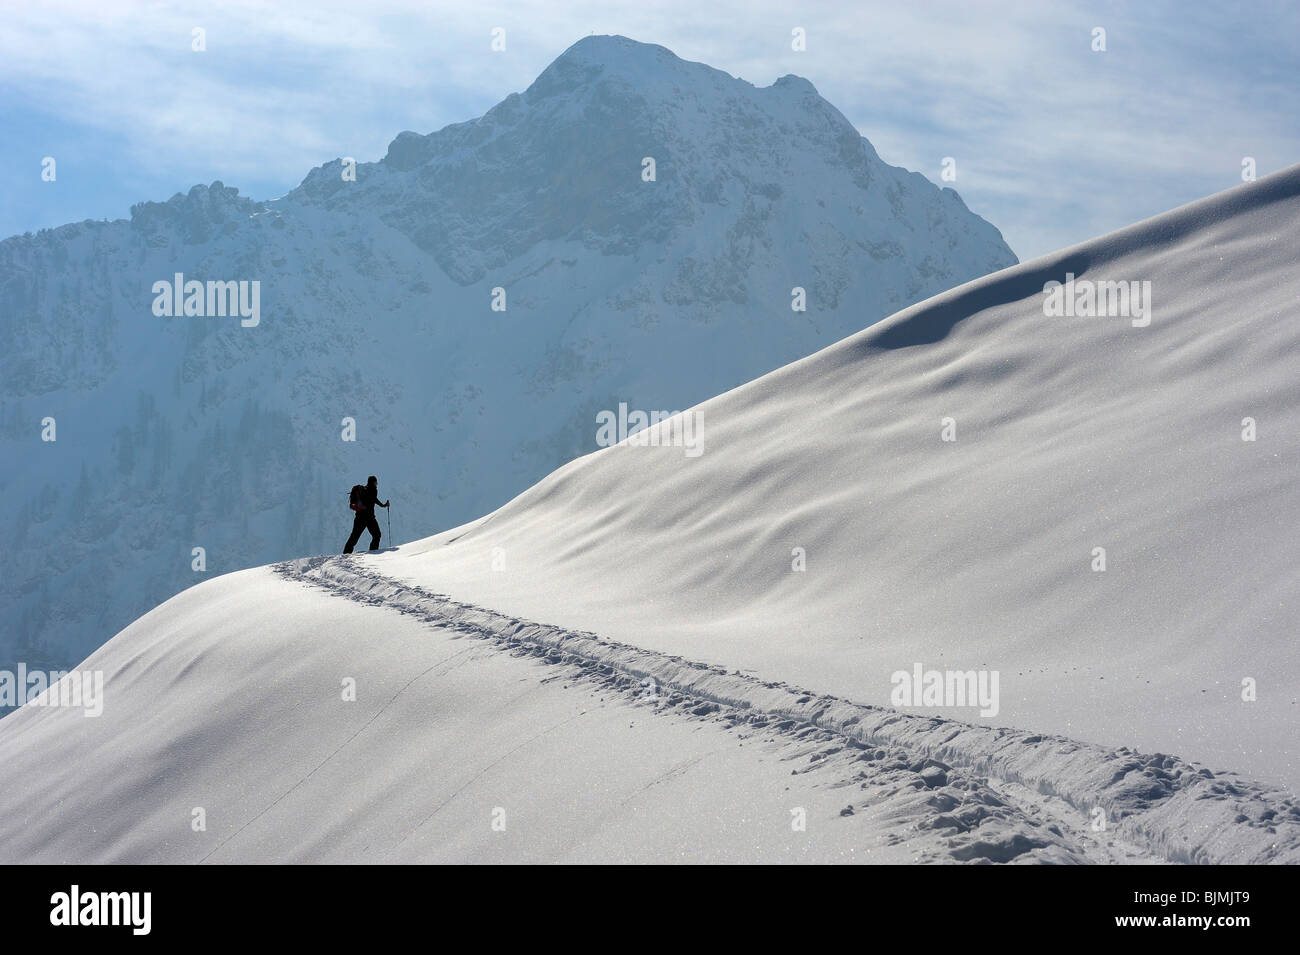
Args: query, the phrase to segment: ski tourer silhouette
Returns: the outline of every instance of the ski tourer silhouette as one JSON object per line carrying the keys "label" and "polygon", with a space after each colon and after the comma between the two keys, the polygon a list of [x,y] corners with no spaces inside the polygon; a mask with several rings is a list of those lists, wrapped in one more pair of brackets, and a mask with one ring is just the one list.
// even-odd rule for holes
{"label": "ski tourer silhouette", "polygon": [[344,548],[344,553],[352,553],[355,545],[359,539],[363,530],[369,530],[371,537],[369,551],[377,551],[382,534],[375,515],[375,507],[389,508],[389,501],[378,502],[377,478],[371,474],[368,478],[366,485],[353,485],[350,494],[350,508],[355,512],[353,528]]}

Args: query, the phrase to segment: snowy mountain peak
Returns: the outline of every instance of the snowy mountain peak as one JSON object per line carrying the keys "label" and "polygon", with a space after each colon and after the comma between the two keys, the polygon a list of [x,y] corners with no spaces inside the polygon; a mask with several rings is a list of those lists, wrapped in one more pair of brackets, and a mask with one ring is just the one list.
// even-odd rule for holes
{"label": "snowy mountain peak", "polygon": [[[939,248],[929,267],[943,274],[948,251],[969,242],[985,248],[980,269],[987,272],[1016,261],[997,231],[921,177],[887,165],[845,117],[806,80],[789,74],[763,89],[702,64],[685,61],[661,47],[618,36],[591,36],[577,42],[554,61],[524,93],[509,96],[476,121],[453,124],[427,136],[405,131],[395,138],[382,162],[359,167],[356,185],[345,182],[336,163],[317,169],[288,200],[368,210],[430,254],[452,280],[467,287],[505,263],[549,241],[575,241],[602,255],[630,255],[698,229],[725,234],[738,220],[759,231],[780,220],[787,224],[779,241],[797,246],[807,234],[834,259],[843,258],[845,242],[880,262],[901,254],[897,228]],[[710,267],[703,298],[720,294],[743,303],[730,276],[717,277],[717,269],[733,270],[729,260]],[[729,258],[747,258],[757,251],[751,233],[733,235]],[[833,235],[824,229],[828,215],[837,220]]]}
{"label": "snowy mountain peak", "polygon": [[706,65],[684,60],[662,46],[639,42],[620,35],[593,35],[578,40],[548,66],[524,94],[531,100],[567,93],[581,86],[601,80],[615,80],[629,84],[648,87],[674,83],[698,81],[707,74],[727,75]]}
{"label": "snowy mountain peak", "polygon": [[[704,96],[754,104],[774,93],[806,95],[821,100],[815,87],[809,80],[789,73],[768,87],[759,87],[706,64],[682,59],[662,46],[638,42],[622,36],[590,36],[578,41],[553,62],[523,94],[523,101],[535,107],[554,97],[575,99],[586,104],[616,101],[634,109],[675,112]],[[848,125],[839,112],[824,104],[840,123]],[[774,109],[771,103],[762,103],[764,110]]]}
{"label": "snowy mountain peak", "polygon": [[[663,46],[640,42],[621,35],[594,35],[580,39],[558,57],[538,78],[525,94],[532,99],[552,95],[559,91],[570,92],[582,86],[608,80],[638,87],[645,91],[664,90],[703,84],[742,85],[750,89],[754,86],[714,67],[681,58]],[[777,79],[770,89],[792,90],[818,95],[810,81],[793,73]]]}

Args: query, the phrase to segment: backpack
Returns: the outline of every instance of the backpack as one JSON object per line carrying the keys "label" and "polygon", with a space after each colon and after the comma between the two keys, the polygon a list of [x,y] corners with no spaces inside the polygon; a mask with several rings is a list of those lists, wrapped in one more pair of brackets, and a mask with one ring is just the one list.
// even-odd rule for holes
{"label": "backpack", "polygon": [[350,509],[358,512],[363,509],[363,496],[364,490],[363,486],[358,484],[353,486],[350,493]]}

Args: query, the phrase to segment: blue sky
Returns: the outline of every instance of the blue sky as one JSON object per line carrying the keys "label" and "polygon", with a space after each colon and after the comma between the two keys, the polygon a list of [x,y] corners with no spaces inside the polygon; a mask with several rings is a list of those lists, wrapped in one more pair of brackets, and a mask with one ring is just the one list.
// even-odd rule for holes
{"label": "blue sky", "polygon": [[[221,180],[258,199],[282,195],[318,164],[340,156],[377,160],[401,130],[426,132],[480,115],[511,92],[522,90],[570,44],[588,33],[616,33],[652,42],[765,87],[787,72],[805,76],[867,136],[885,160],[939,181],[943,157],[956,159],[956,188],[970,208],[993,221],[1022,260],[1069,245],[1241,182],[1242,157],[1254,157],[1260,176],[1300,161],[1300,4],[1270,0],[1250,3],[886,2],[598,2],[358,2],[85,3],[57,1],[6,12],[0,41],[0,236],[91,218],[125,218],[133,201],[164,199],[197,183]],[[41,162],[48,155],[58,162],[55,182],[41,181]],[[490,50],[492,28],[505,28],[506,51]],[[807,50],[791,50],[791,30],[806,30]],[[1095,27],[1106,29],[1106,52],[1091,50]],[[206,51],[191,50],[195,27],[206,30]]]}

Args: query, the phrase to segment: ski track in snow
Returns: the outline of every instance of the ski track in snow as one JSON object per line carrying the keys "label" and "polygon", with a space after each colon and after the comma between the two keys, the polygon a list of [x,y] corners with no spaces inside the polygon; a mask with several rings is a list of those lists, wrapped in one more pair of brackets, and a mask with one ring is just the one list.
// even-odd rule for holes
{"label": "ski track in snow", "polygon": [[[926,829],[945,835],[943,852],[923,846],[916,861],[1111,863],[1300,863],[1300,809],[1285,792],[1231,774],[1215,773],[1175,756],[1108,749],[1062,737],[911,715],[805,691],[781,682],[765,682],[734,672],[502,614],[397,582],[364,568],[364,556],[307,558],[274,565],[278,573],[362,603],[382,606],[568,668],[653,710],[713,722],[783,748],[785,760],[805,762],[791,773],[818,771],[834,778],[831,787],[858,787],[841,815],[869,813],[873,823],[899,826],[890,838],[900,843]],[[1097,808],[1105,812],[1106,829],[1093,830]]]}

